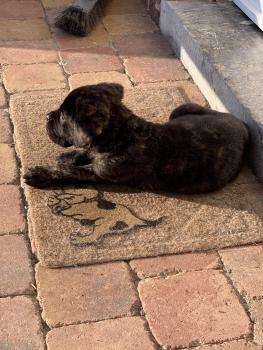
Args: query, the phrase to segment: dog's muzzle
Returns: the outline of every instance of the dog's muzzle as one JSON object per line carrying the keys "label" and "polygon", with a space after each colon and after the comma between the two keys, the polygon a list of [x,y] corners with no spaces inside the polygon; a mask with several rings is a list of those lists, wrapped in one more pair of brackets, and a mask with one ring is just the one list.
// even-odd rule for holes
{"label": "dog's muzzle", "polygon": [[47,120],[46,127],[47,133],[50,139],[55,143],[63,147],[69,147],[73,145],[67,141],[62,133],[63,129],[60,124],[60,112],[61,111],[57,110],[46,114],[46,122]]}

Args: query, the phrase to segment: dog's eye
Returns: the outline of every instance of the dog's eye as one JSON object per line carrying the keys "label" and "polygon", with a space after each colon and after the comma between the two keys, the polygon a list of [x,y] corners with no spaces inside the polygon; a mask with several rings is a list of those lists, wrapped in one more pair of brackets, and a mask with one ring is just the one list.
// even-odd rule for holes
{"label": "dog's eye", "polygon": [[60,117],[61,121],[64,122],[66,121],[65,115],[62,113],[61,112]]}

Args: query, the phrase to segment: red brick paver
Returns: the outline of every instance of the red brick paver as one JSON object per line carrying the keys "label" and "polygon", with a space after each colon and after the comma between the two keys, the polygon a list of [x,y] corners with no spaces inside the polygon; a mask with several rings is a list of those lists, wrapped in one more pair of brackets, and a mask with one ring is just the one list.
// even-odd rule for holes
{"label": "red brick paver", "polygon": [[130,77],[136,83],[146,83],[153,82],[185,80],[189,78],[189,75],[183,67],[180,61],[173,58],[161,57],[163,58],[149,57],[136,57],[134,58],[129,58],[124,61],[125,66]]}
{"label": "red brick paver", "polygon": [[167,41],[164,38],[158,31],[153,33],[132,34],[124,35],[115,35],[113,38],[114,45],[121,56],[126,57],[139,57],[143,56],[150,57],[162,57],[173,56],[173,52]]}
{"label": "red brick paver", "polygon": [[219,258],[216,253],[200,254],[196,254],[192,253],[192,254],[175,255],[153,258],[140,259],[132,260],[130,264],[132,268],[137,274],[140,279],[144,278],[156,276],[164,274],[169,274],[176,273],[184,271],[199,270],[204,269],[215,269],[219,267]]}
{"label": "red brick paver", "polygon": [[105,82],[113,82],[117,83],[122,84],[125,89],[129,89],[132,88],[132,85],[126,74],[125,74],[115,71],[111,72],[107,72],[89,73],[84,73],[76,74],[72,75],[69,79],[69,84],[71,89],[74,89],[80,86],[86,85],[89,84],[95,84]]}
{"label": "red brick paver", "polygon": [[4,110],[0,110],[0,143],[12,143],[13,141],[12,137],[11,126],[8,115]]}
{"label": "red brick paver", "polygon": [[155,350],[156,348],[150,338],[149,333],[145,328],[145,321],[140,317],[127,317],[114,320],[108,320],[100,322],[59,328],[60,329],[55,329],[48,333],[47,338],[48,350],[81,350],[85,349],[104,350]]}
{"label": "red brick paver", "polygon": [[0,86],[0,108],[2,108],[6,106],[6,98],[4,90],[2,86]]}
{"label": "red brick paver", "polygon": [[29,254],[27,245],[23,236],[21,235],[8,235],[4,236],[0,236],[0,274],[1,278],[0,289],[0,296],[14,295],[23,294],[32,294],[34,290],[32,286],[33,282],[33,271],[31,266],[31,262],[28,255]]}
{"label": "red brick paver", "polygon": [[43,18],[44,16],[44,12],[40,2],[33,0],[32,1],[28,0],[24,1],[18,0],[1,0],[0,7],[0,18],[7,19],[12,19],[33,18]]}
{"label": "red brick paver", "polygon": [[250,308],[251,318],[253,319],[254,323],[254,338],[255,342],[262,345],[263,347],[263,299],[259,300],[257,300],[253,302]]}
{"label": "red brick paver", "polygon": [[255,297],[263,297],[263,245],[259,246],[252,246],[221,251],[220,252],[221,257],[225,267],[228,272],[231,279],[238,290],[247,300],[253,299]]}
{"label": "red brick paver", "polygon": [[21,198],[19,190],[17,186],[11,185],[0,185],[0,234],[13,233],[18,233],[23,231],[25,227],[25,221],[23,216],[21,206],[22,208]]}
{"label": "red brick paver", "polygon": [[138,313],[138,309],[139,303],[134,285],[131,279],[130,273],[127,264],[122,263],[115,263],[74,268],[70,268],[54,270],[45,268],[38,265],[36,273],[36,277],[39,294],[40,302],[43,308],[43,317],[50,327],[54,327],[60,325],[72,324],[87,321],[96,321],[105,319],[132,315]]}
{"label": "red brick paver", "polygon": [[50,40],[43,40],[39,41],[27,41],[29,42],[21,41],[16,41],[18,42],[10,41],[0,43],[0,62],[7,64],[20,64],[39,63],[54,62],[58,61],[58,55],[55,49],[54,43]]}
{"label": "red brick paver", "polygon": [[58,28],[54,29],[54,37],[58,45],[61,50],[87,48],[96,46],[105,47],[109,47],[110,45],[109,36],[103,25],[99,23],[96,27],[91,33],[91,34],[87,36],[81,37],[76,40],[76,37],[66,33],[61,30],[57,29]]}
{"label": "red brick paver", "polygon": [[17,168],[14,149],[10,145],[6,144],[1,144],[0,142],[0,165],[1,163],[0,172],[0,184],[7,184],[14,183],[17,177]]}
{"label": "red brick paver", "polygon": [[234,341],[223,343],[225,344],[212,345],[204,346],[195,348],[195,350],[262,350],[261,346],[258,345],[254,343],[244,340],[236,340],[238,341]]}
{"label": "red brick paver", "polygon": [[112,71],[116,70],[119,71],[123,71],[123,67],[120,60],[116,55],[112,49],[108,48],[103,48],[100,47],[96,48],[91,48],[84,50],[79,50],[65,51],[61,52],[62,61],[65,71],[70,74],[74,73],[87,72],[95,72]]}
{"label": "red brick paver", "polygon": [[50,33],[47,25],[44,19],[39,19],[17,20],[12,20],[0,19],[0,40],[7,41],[16,40],[14,41],[29,40],[42,40],[50,38]]}
{"label": "red brick paver", "polygon": [[111,0],[106,2],[106,6],[105,13],[108,15],[137,14],[147,13],[146,8],[141,0],[124,1],[122,0]]}
{"label": "red brick paver", "polygon": [[8,66],[4,71],[4,80],[6,88],[10,93],[38,90],[58,89],[62,89],[66,87],[66,80],[61,69],[59,65],[52,63],[46,64],[22,65],[16,65]]}
{"label": "red brick paver", "polygon": [[139,33],[152,32],[157,30],[157,28],[153,21],[147,16],[143,15],[137,15],[128,14],[126,15],[110,15],[104,17],[103,22],[106,28],[110,34],[120,34]]}
{"label": "red brick paver", "polygon": [[219,271],[203,271],[201,272],[189,272],[165,278],[150,279],[140,282],[139,287],[139,292],[143,307],[152,332],[159,344],[163,346],[182,347],[186,347],[194,344],[211,343],[248,335],[250,331],[250,325],[248,317],[233,290],[228,284],[226,279]]}
{"label": "red brick paver", "polygon": [[35,305],[29,297],[21,296],[13,298],[0,298],[0,348],[4,350],[8,349],[13,350],[19,349],[20,350],[44,350],[44,342],[41,327],[40,317],[39,316]]}

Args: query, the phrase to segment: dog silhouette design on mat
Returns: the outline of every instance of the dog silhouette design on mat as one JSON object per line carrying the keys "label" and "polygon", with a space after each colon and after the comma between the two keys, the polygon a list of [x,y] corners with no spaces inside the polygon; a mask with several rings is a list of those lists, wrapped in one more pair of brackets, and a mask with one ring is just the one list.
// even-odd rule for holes
{"label": "dog silhouette design on mat", "polygon": [[70,236],[71,243],[78,246],[95,244],[102,240],[106,235],[110,235],[126,233],[132,230],[145,227],[154,227],[161,223],[162,217],[155,220],[149,220],[141,218],[130,208],[122,204],[112,202],[104,198],[103,192],[91,190],[91,196],[76,192],[77,193],[60,190],[61,191],[53,191],[53,195],[48,198],[48,206],[51,210],[53,214],[68,217],[80,223],[85,229],[85,230],[73,233]]}

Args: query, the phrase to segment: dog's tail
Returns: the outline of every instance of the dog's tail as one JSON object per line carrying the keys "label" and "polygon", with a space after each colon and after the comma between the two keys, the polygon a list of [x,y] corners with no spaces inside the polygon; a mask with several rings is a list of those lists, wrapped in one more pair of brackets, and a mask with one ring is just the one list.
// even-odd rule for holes
{"label": "dog's tail", "polygon": [[92,30],[103,15],[104,11],[105,0],[77,0],[70,6],[65,9],[57,18],[55,24],[57,27],[71,34],[78,36],[84,36],[88,34]]}

